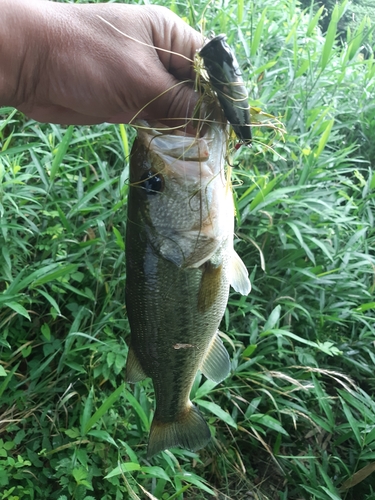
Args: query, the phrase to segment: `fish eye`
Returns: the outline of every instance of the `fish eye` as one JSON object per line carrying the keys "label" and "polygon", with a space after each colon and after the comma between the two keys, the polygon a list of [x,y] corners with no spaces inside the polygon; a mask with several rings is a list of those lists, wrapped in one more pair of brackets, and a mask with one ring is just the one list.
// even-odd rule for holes
{"label": "fish eye", "polygon": [[154,195],[163,190],[164,184],[163,177],[159,174],[155,174],[150,171],[144,174],[143,174],[140,180],[140,186],[146,190],[147,194],[151,194]]}

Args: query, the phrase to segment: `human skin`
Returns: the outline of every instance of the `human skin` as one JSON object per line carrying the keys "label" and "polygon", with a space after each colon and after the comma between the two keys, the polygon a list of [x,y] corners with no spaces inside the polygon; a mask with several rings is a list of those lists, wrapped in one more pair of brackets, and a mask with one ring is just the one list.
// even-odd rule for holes
{"label": "human skin", "polygon": [[[37,121],[64,124],[129,123],[140,110],[137,118],[158,120],[171,126],[182,125],[191,114],[198,97],[192,86],[194,72],[192,61],[195,53],[203,44],[202,36],[169,10],[159,6],[144,6],[120,4],[72,4],[52,2],[44,0],[0,0],[0,106],[13,106]],[[126,35],[121,34],[107,23],[111,24]]]}

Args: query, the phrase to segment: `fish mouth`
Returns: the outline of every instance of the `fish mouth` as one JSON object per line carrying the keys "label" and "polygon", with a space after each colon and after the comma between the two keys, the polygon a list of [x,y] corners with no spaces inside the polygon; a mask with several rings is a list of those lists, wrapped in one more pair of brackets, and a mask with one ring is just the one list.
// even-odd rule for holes
{"label": "fish mouth", "polygon": [[[227,140],[228,124],[221,109],[216,106],[209,106],[203,101],[200,106],[199,111],[200,118],[197,120],[196,129],[197,131],[195,135],[188,134],[179,127],[171,128],[157,121],[137,120],[135,124],[138,129],[138,136],[141,140],[146,134],[150,143],[151,149],[166,153],[171,157],[178,159],[181,157],[181,150],[183,150],[183,155],[185,160],[200,161],[206,161],[209,156],[214,141],[216,144],[223,143],[226,148]],[[151,142],[157,144],[151,146]]]}
{"label": "fish mouth", "polygon": [[138,140],[149,150],[151,155],[156,154],[163,162],[163,174],[170,175],[185,173],[180,178],[191,183],[194,178],[204,182],[218,174],[222,175],[224,182],[224,167],[227,145],[227,123],[222,121],[222,117],[220,113],[211,112],[202,122],[204,134],[201,138],[197,132],[196,136],[187,134],[178,129],[171,129],[158,122],[149,122],[142,120],[137,120],[138,134]]}

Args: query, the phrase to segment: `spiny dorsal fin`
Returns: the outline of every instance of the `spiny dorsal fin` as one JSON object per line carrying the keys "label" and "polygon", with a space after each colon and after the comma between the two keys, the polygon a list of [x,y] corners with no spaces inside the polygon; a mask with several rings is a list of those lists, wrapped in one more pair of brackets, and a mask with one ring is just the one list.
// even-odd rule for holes
{"label": "spiny dorsal fin", "polygon": [[231,367],[230,363],[230,359],[227,351],[217,332],[213,338],[209,347],[205,358],[202,364],[201,369],[202,373],[209,379],[217,383],[221,382],[223,380],[228,376]]}
{"label": "spiny dorsal fin", "polygon": [[248,295],[251,290],[251,285],[250,281],[248,277],[248,272],[246,267],[241,259],[233,249],[229,269],[229,280],[231,285],[235,291],[243,295]]}
{"label": "spiny dorsal fin", "polygon": [[147,376],[142,367],[133,349],[130,345],[129,349],[126,366],[126,381],[130,383],[136,383],[148,377]]}

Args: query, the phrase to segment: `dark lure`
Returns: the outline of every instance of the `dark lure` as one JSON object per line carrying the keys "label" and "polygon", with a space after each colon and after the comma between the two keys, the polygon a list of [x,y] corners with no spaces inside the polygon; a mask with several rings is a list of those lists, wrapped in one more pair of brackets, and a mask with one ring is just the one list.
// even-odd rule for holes
{"label": "dark lure", "polygon": [[239,65],[233,52],[226,42],[226,35],[220,34],[205,44],[199,52],[200,57],[203,59],[205,69],[209,77],[211,85],[216,92],[220,103],[227,119],[230,123],[239,140],[245,144],[250,146],[252,141],[251,126],[250,107],[248,103],[248,94],[243,81]]}

